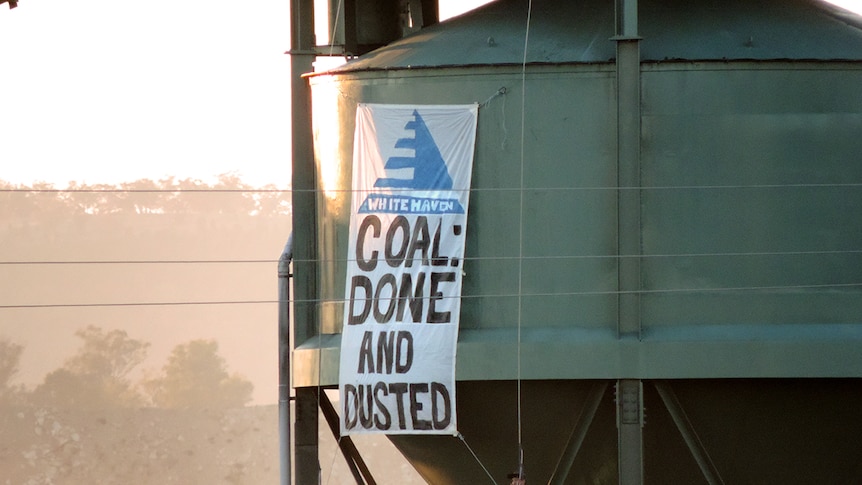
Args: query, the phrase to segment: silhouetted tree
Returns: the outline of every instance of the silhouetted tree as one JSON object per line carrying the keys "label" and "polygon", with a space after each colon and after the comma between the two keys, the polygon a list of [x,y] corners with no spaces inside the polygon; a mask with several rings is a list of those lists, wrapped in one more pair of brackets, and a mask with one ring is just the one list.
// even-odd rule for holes
{"label": "silhouetted tree", "polygon": [[58,407],[125,407],[141,405],[144,401],[128,378],[128,374],[145,359],[149,343],[129,338],[125,331],[117,330],[106,332],[98,327],[90,326],[75,333],[84,343],[76,354],[67,361],[65,367],[54,371],[47,375],[43,383],[34,390],[32,398],[36,403]]}
{"label": "silhouetted tree", "polygon": [[175,347],[163,369],[163,375],[146,383],[144,387],[150,395],[154,405],[167,408],[199,408],[220,409],[243,406],[251,400],[253,384],[241,376],[228,374],[224,358],[218,355],[218,343],[212,340],[194,340]]}
{"label": "silhouetted tree", "polygon": [[6,404],[10,404],[16,401],[21,392],[20,386],[13,386],[9,383],[17,373],[21,355],[24,347],[5,338],[0,338],[0,405]]}

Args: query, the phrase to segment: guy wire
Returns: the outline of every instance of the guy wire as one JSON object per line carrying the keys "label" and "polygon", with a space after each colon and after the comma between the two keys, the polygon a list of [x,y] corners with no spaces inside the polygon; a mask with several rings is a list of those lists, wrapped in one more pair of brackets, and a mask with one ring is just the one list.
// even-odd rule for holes
{"label": "guy wire", "polygon": [[467,442],[464,436],[459,431],[457,436],[464,444],[470,453],[479,465],[484,471],[490,480],[493,484],[497,485],[497,483],[493,476],[474,451]]}

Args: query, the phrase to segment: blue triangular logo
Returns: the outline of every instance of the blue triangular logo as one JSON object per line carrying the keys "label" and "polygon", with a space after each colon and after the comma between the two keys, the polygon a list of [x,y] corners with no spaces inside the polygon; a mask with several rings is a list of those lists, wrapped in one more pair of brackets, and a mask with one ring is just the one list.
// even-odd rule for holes
{"label": "blue triangular logo", "polygon": [[385,162],[384,169],[391,170],[409,168],[413,169],[413,179],[387,178],[378,178],[375,182],[374,187],[391,188],[399,188],[421,190],[452,190],[453,183],[444,160],[423,119],[416,109],[413,113],[414,119],[405,125],[405,130],[415,130],[414,138],[401,138],[396,141],[395,148],[406,148],[414,150],[414,157],[391,157]]}

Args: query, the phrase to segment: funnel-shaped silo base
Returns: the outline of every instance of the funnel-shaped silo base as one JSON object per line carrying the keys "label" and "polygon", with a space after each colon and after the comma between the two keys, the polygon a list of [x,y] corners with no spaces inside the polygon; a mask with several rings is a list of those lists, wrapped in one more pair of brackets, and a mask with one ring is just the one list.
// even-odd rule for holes
{"label": "funnel-shaped silo base", "polygon": [[[676,395],[675,413],[683,412],[701,447],[694,451],[652,381],[644,381],[644,481],[656,484],[684,483],[691,484],[708,483],[693,454],[697,453],[711,462],[723,483],[779,483],[783,484],[854,483],[862,476],[862,463],[858,459],[858,450],[862,448],[862,420],[857,416],[862,406],[862,379],[730,379],[662,381]],[[521,423],[527,483],[546,484],[560,467],[568,470],[564,484],[618,484],[617,436],[613,381],[609,381],[571,467],[566,467],[567,447],[572,431],[584,425],[583,420],[595,381],[548,381],[521,382]],[[464,439],[440,436],[393,436],[389,438],[429,483],[437,485],[509,484],[506,476],[518,467],[518,426],[517,383],[512,381],[459,382],[457,393],[458,423]]]}

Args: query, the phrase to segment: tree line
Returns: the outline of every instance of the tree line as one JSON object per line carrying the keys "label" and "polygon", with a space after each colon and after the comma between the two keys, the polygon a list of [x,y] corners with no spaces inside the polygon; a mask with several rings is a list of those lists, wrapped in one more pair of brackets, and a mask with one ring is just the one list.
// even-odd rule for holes
{"label": "tree line", "polygon": [[[0,219],[12,220],[31,219],[35,216],[66,215],[99,215],[200,214],[272,217],[290,215],[290,193],[271,184],[263,187],[254,187],[244,182],[235,174],[227,173],[219,175],[214,183],[208,183],[198,179],[167,177],[158,180],[144,179],[116,184],[89,184],[71,181],[65,188],[60,188],[51,183],[39,182],[27,185],[0,180]],[[197,194],[208,194],[207,198],[194,195]]]}
{"label": "tree line", "polygon": [[252,398],[253,384],[242,376],[229,373],[224,358],[219,355],[217,341],[204,339],[194,340],[175,346],[162,368],[154,375],[145,375],[136,380],[132,378],[133,372],[144,362],[150,343],[129,337],[124,330],[107,331],[92,325],[75,332],[81,343],[76,353],[66,360],[64,365],[46,375],[42,383],[31,390],[13,383],[24,347],[5,338],[0,338],[0,406],[33,406],[39,408],[71,408],[86,409],[154,407],[172,409],[223,409],[245,406]]}
{"label": "tree line", "polygon": [[199,180],[169,177],[154,181],[146,179],[114,185],[69,182],[67,188],[59,189],[48,183],[16,184],[0,180],[0,244],[4,249],[3,259],[15,261],[38,259],[64,258],[68,259],[137,258],[146,253],[158,258],[169,257],[172,252],[179,258],[195,257],[201,259],[218,259],[229,253],[232,258],[241,255],[264,255],[277,257],[290,231],[292,213],[289,192],[270,186],[255,188],[231,174],[221,174],[215,183],[205,183]]}

